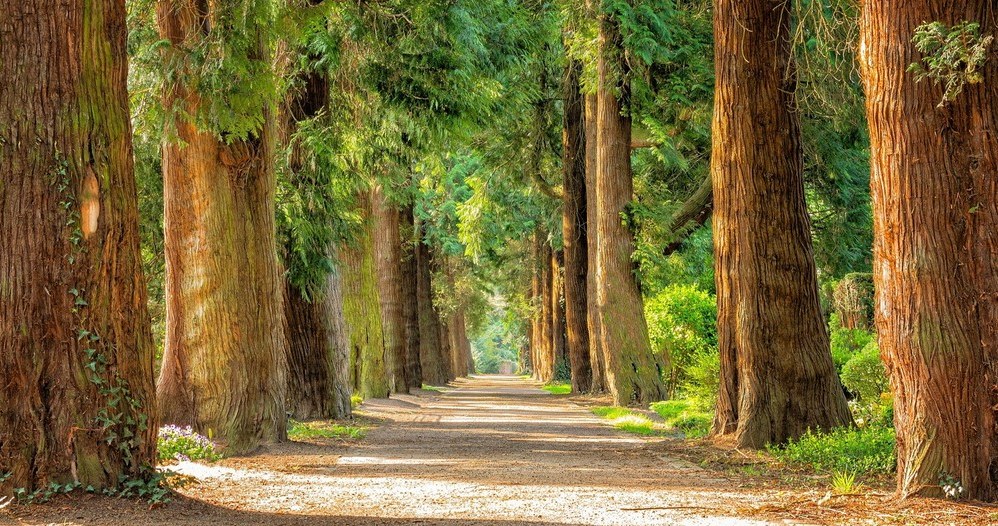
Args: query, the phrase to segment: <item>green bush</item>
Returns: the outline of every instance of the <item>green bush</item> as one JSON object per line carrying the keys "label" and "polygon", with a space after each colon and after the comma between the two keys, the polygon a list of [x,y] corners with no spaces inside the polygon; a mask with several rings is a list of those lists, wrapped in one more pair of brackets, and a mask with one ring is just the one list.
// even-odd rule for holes
{"label": "green bush", "polygon": [[865,347],[850,358],[842,367],[841,378],[844,386],[857,395],[860,402],[869,405],[881,405],[883,395],[889,391],[889,384],[886,374],[886,370],[881,360],[879,347],[876,341],[871,341]]}
{"label": "green bush", "polygon": [[891,427],[869,426],[864,428],[845,427],[836,429],[828,433],[815,433],[809,432],[799,439],[788,444],[784,447],[771,449],[774,455],[783,462],[810,466],[817,471],[824,472],[846,471],[854,473],[883,474],[892,472],[896,468],[895,445],[895,432]]}
{"label": "green bush", "polygon": [[690,381],[690,369],[703,360],[705,356],[716,355],[717,340],[716,331],[716,300],[714,296],[691,285],[672,285],[664,289],[658,294],[646,301],[645,310],[651,343],[654,350],[670,357],[671,369],[666,380],[673,395]]}
{"label": "green bush", "polygon": [[694,403],[699,410],[712,413],[716,402],[719,387],[720,371],[719,355],[716,349],[709,351],[695,354],[686,370],[685,380],[679,388],[684,397]]}
{"label": "green bush", "polygon": [[837,371],[841,372],[844,365],[856,354],[870,343],[875,341],[875,337],[873,333],[860,329],[845,329],[842,325],[838,314],[832,314],[830,318],[829,326],[831,345],[831,354]]}

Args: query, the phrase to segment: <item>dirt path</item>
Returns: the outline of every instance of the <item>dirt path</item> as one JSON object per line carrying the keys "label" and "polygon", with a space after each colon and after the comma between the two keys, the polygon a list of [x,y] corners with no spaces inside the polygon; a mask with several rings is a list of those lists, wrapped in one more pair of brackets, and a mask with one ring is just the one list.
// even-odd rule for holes
{"label": "dirt path", "polygon": [[737,518],[742,510],[780,499],[775,490],[740,489],[736,482],[677,459],[662,456],[655,439],[642,439],[614,430],[576,404],[543,391],[535,384],[517,377],[488,376],[462,380],[443,393],[427,392],[365,403],[361,412],[377,423],[361,441],[324,444],[283,443],[253,456],[230,459],[211,465],[183,463],[173,468],[198,480],[182,489],[178,501],[151,511],[146,504],[82,496],[43,506],[15,507],[0,518],[19,524],[107,524],[314,525],[436,524],[453,525],[569,524],[574,525],[761,524],[765,522]]}

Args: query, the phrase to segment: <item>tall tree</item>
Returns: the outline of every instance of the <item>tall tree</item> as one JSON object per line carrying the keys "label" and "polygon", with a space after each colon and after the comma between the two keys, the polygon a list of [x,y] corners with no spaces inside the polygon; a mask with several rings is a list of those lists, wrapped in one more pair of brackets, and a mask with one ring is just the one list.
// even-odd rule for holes
{"label": "tall tree", "polygon": [[407,358],[406,353],[406,320],[404,316],[402,253],[403,248],[400,227],[399,211],[389,202],[384,190],[379,184],[372,189],[371,197],[373,214],[373,245],[384,340],[386,373],[388,374],[389,386],[392,393],[408,392],[406,375]]}
{"label": "tall tree", "polygon": [[591,391],[602,392],[607,389],[605,380],[606,358],[601,344],[599,324],[600,320],[597,298],[596,260],[598,248],[598,238],[596,196],[596,162],[597,128],[596,123],[598,102],[595,94],[586,94],[585,99],[585,116],[584,120],[585,136],[585,170],[587,263],[586,286],[586,315],[588,335],[589,354],[592,374]]}
{"label": "tall tree", "polygon": [[402,289],[403,315],[405,320],[406,338],[405,346],[406,354],[406,378],[409,388],[420,388],[423,383],[423,375],[420,357],[421,336],[419,319],[419,304],[417,278],[418,272],[417,244],[418,240],[416,236],[418,232],[415,227],[413,206],[409,204],[400,212],[402,241],[403,245],[401,285]]}
{"label": "tall tree", "polygon": [[344,314],[349,335],[351,375],[354,391],[364,399],[389,397],[389,374],[386,368],[385,346],[380,306],[373,234],[371,191],[363,190],[358,194],[358,210],[362,219],[362,225],[355,242],[340,248],[344,304]]}
{"label": "tall tree", "polygon": [[564,83],[563,168],[563,218],[564,288],[567,347],[571,371],[572,392],[581,393],[590,391],[592,382],[587,311],[587,280],[588,268],[586,170],[585,121],[584,98],[580,90],[580,77],[582,66],[578,61],[570,60],[566,66]]}
{"label": "tall tree", "polygon": [[431,263],[432,257],[430,247],[421,241],[421,228],[417,224],[415,252],[417,275],[417,302],[420,338],[419,347],[419,353],[422,372],[425,382],[435,386],[444,385],[448,380],[448,373],[449,369],[441,335],[442,331],[440,326],[441,322],[439,314],[433,302],[433,295]]}
{"label": "tall tree", "polygon": [[126,78],[127,61],[124,1],[67,1],[13,0],[0,3],[0,130],[0,164],[4,166],[0,194],[0,320],[0,456],[0,496],[12,488],[36,489],[75,481],[99,488],[116,487],[121,477],[137,477],[156,460],[156,421],[152,367],[154,351],[142,272]]}
{"label": "tall tree", "polygon": [[790,38],[791,13],[787,0],[720,0],[715,6],[716,88],[713,133],[712,171],[714,202],[714,238],[718,308],[718,342],[721,359],[721,383],[713,434],[732,437],[738,445],[755,447],[784,442],[814,428],[830,428],[852,422],[831,358],[828,335],[821,312],[802,177],[802,153],[798,118],[794,105],[796,88]]}
{"label": "tall tree", "polygon": [[[157,5],[160,34],[170,45],[163,54],[171,74],[164,91],[164,105],[171,116],[170,141],[163,146],[165,221],[167,324],[165,349],[157,395],[164,422],[192,425],[201,432],[211,431],[233,452],[249,451],[262,442],[285,438],[286,357],[282,299],[275,236],[275,185],[273,92],[266,88],[275,84],[266,34],[271,7],[267,1],[254,4],[251,13],[242,13],[242,2],[226,1],[206,5],[196,0],[160,0]],[[219,59],[219,65],[204,68],[205,53]],[[200,91],[223,82],[229,91]]]}
{"label": "tall tree", "polygon": [[634,271],[632,256],[635,247],[633,234],[624,218],[633,196],[633,185],[630,155],[631,151],[630,84],[620,23],[614,13],[600,13],[597,105],[597,134],[595,187],[597,244],[596,275],[600,340],[605,356],[607,387],[617,405],[625,405],[664,399],[667,393],[662,380],[662,372],[665,366],[660,357],[652,354],[639,286]]}
{"label": "tall tree", "polygon": [[[895,426],[897,431],[898,489],[900,495],[940,495],[940,474],[959,480],[968,498],[991,500],[998,498],[995,471],[998,449],[996,419],[998,371],[998,268],[994,263],[998,247],[998,150],[993,133],[998,127],[998,64],[992,50],[984,63],[947,64],[953,74],[976,70],[985,81],[965,85],[962,92],[938,107],[945,88],[919,81],[907,68],[923,58],[911,42],[918,23],[940,21],[946,31],[963,22],[980,23],[980,36],[998,33],[993,1],[979,0],[960,2],[891,0],[864,3],[861,19],[862,61],[871,143],[874,248],[875,312],[881,351],[890,376],[895,402]],[[976,44],[979,37],[967,30],[957,41],[965,45]]]}

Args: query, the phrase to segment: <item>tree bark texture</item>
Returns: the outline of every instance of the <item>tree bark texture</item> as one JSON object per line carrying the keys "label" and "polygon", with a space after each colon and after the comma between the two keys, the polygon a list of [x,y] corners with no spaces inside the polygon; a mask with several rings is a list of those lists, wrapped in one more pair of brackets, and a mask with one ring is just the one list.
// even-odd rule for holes
{"label": "tree bark texture", "polygon": [[888,369],[895,400],[895,425],[897,432],[898,494],[940,496],[940,473],[960,481],[967,498],[990,500],[998,499],[998,437],[995,412],[998,402],[998,268],[994,265],[998,247],[998,153],[998,66],[992,45],[980,84],[968,84],[955,99],[938,108],[944,90],[928,81],[917,82],[907,66],[923,59],[910,41],[917,25],[934,20],[950,26],[965,21],[980,22],[982,35],[994,35],[998,29],[993,2],[982,0],[959,2],[896,0],[864,3],[861,18],[861,65],[867,96],[867,114],[870,127],[874,229],[875,316],[882,356]]}
{"label": "tree bark texture", "polygon": [[712,180],[715,207],[713,223],[718,307],[718,337],[721,360],[721,383],[713,434],[733,439],[740,446],[759,448],[787,441],[815,428],[827,429],[852,423],[850,414],[830,356],[827,329],[821,312],[802,177],[802,149],[794,95],[796,87],[789,30],[792,18],[788,2],[779,0],[719,1],[715,10],[716,88],[713,128]]}
{"label": "tree bark texture", "polygon": [[421,338],[420,333],[417,280],[418,266],[416,251],[416,246],[419,242],[416,236],[417,232],[415,227],[413,206],[409,205],[400,212],[402,245],[402,272],[401,279],[403,310],[403,317],[405,321],[406,337],[406,375],[407,385],[411,388],[421,388],[423,381],[420,354]]}
{"label": "tree bark texture", "polygon": [[623,217],[632,199],[633,187],[630,156],[631,120],[627,113],[630,95],[628,75],[619,23],[606,13],[600,15],[599,43],[596,182],[597,247],[596,276],[600,339],[606,358],[605,380],[616,405],[642,404],[665,398],[667,392],[662,379],[662,373],[666,368],[661,356],[652,354],[641,296],[632,259],[635,248],[633,235]]}
{"label": "tree bark texture", "polygon": [[[439,313],[433,303],[431,248],[422,242],[417,242],[415,246],[417,266],[417,302],[419,323],[420,345],[419,355],[424,380],[428,385],[441,386],[448,382],[449,370],[441,336],[442,331]],[[416,240],[421,239],[421,235],[417,233]]]}
{"label": "tree bark texture", "polygon": [[[176,115],[176,140],[163,146],[165,220],[167,328],[163,362],[157,391],[163,422],[191,425],[201,433],[211,433],[233,453],[251,451],[261,442],[284,440],[286,432],[285,397],[287,387],[284,326],[281,283],[275,237],[274,116],[268,112],[254,138],[227,143],[213,133],[197,128],[190,118]],[[202,28],[213,23],[213,12],[194,0],[162,0],[156,5],[161,35],[173,45],[165,53],[185,53],[184,48],[199,39]],[[200,94],[180,80],[166,87],[165,106],[194,116],[202,98],[213,94]],[[260,27],[249,37],[256,39],[260,61],[270,62]]]}
{"label": "tree bark texture", "polygon": [[597,301],[596,260],[598,248],[598,239],[596,197],[596,186],[597,116],[598,100],[595,94],[586,94],[585,99],[585,172],[586,218],[587,271],[586,276],[586,313],[590,362],[592,371],[591,392],[605,392],[607,388],[605,380],[606,359],[600,341],[598,302]]}
{"label": "tree bark texture", "polygon": [[288,392],[287,397],[287,409],[295,419],[334,419],[349,416],[351,412],[351,387],[349,373],[349,345],[343,312],[342,284],[338,269],[327,276],[324,289],[320,295],[306,299],[296,287],[286,282],[285,310],[287,327]]}
{"label": "tree bark texture", "polygon": [[112,0],[0,0],[0,188],[0,479],[0,495],[9,495],[12,488],[38,489],[74,481],[100,488],[119,486],[119,476],[138,477],[156,461],[156,416],[153,387],[153,344],[142,272],[128,102],[125,3]]}
{"label": "tree bark texture", "polygon": [[571,61],[566,67],[563,136],[563,227],[565,325],[573,393],[584,393],[590,390],[592,382],[587,311],[587,274],[588,270],[586,173],[585,114],[584,99],[580,91],[580,74],[582,66],[578,61]]}
{"label": "tree bark texture", "polygon": [[358,195],[358,204],[363,223],[355,243],[340,249],[342,274],[344,315],[349,336],[351,379],[354,391],[364,399],[387,398],[390,392],[389,375],[386,367],[385,348],[378,290],[378,282],[372,232],[373,226],[370,191],[361,191]]}
{"label": "tree bark texture", "polygon": [[551,382],[554,378],[555,357],[554,338],[554,319],[555,309],[552,301],[553,279],[551,262],[552,258],[552,248],[548,242],[546,234],[539,234],[539,240],[536,266],[538,274],[538,293],[536,298],[538,322],[538,330],[535,336],[537,340],[537,348],[534,358],[534,378],[543,382]]}
{"label": "tree bark texture", "polygon": [[552,251],[552,256],[550,261],[552,281],[549,300],[551,307],[551,338],[552,356],[552,380],[565,381],[571,377],[565,377],[565,373],[570,373],[570,366],[567,352],[566,331],[566,315],[564,302],[563,255],[562,251]]}
{"label": "tree bark texture", "polygon": [[391,393],[401,393],[408,392],[408,383],[406,377],[406,324],[402,283],[403,279],[402,266],[403,249],[400,231],[400,219],[398,210],[389,203],[381,187],[376,185],[372,190],[373,226],[374,251],[376,258],[377,279],[384,339],[386,370],[388,374],[389,385]]}

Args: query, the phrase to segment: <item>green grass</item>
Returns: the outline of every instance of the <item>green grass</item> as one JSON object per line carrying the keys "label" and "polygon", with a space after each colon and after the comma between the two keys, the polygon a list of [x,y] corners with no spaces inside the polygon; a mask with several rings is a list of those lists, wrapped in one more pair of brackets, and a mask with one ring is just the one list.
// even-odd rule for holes
{"label": "green grass", "polygon": [[429,385],[424,383],[421,387],[422,390],[438,392],[443,392],[444,388],[436,386]]}
{"label": "green grass", "polygon": [[893,428],[877,426],[870,426],[863,428],[839,428],[827,433],[808,433],[799,439],[781,448],[771,448],[772,453],[782,462],[808,466],[819,472],[847,472],[861,475],[874,473],[883,474],[891,473],[896,468],[896,460],[894,448],[895,434]]}
{"label": "green grass", "polygon": [[292,440],[337,439],[343,439],[358,440],[362,438],[366,435],[366,429],[359,426],[342,425],[326,421],[303,422],[291,421],[291,426],[288,431],[288,437]]}
{"label": "green grass", "polygon": [[697,409],[691,401],[685,400],[671,400],[651,404],[650,408],[662,417],[667,428],[682,430],[687,438],[697,438],[705,436],[709,433],[713,418],[710,413]]}
{"label": "green grass", "polygon": [[600,406],[592,408],[592,413],[610,421],[611,425],[616,428],[624,431],[644,436],[659,436],[665,433],[663,428],[645,415],[629,409],[618,407]]}
{"label": "green grass", "polygon": [[571,394],[572,390],[571,384],[557,382],[553,382],[541,387],[546,391],[552,394],[557,395],[564,395]]}
{"label": "green grass", "polygon": [[356,408],[360,406],[363,402],[363,398],[359,395],[356,395],[356,394],[351,396],[351,408]]}

